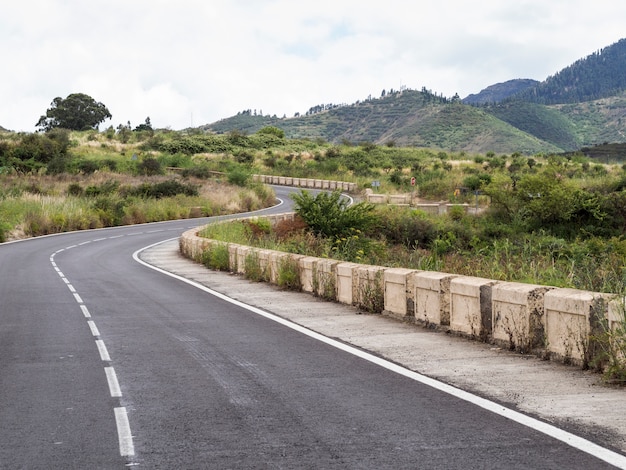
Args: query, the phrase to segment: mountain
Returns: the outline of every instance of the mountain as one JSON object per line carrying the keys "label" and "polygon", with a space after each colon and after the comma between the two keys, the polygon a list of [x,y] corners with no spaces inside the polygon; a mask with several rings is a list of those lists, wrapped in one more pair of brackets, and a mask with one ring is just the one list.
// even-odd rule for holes
{"label": "mountain", "polygon": [[471,94],[462,100],[464,104],[479,105],[500,102],[529,88],[537,86],[540,82],[532,79],[515,79],[509,81],[492,85],[482,90],[477,94]]}
{"label": "mountain", "polygon": [[[266,126],[280,127],[288,138],[322,139],[335,143],[346,142],[428,147],[449,151],[484,153],[488,152],[532,154],[573,152],[584,147],[588,149],[601,144],[626,142],[626,87],[626,38],[618,42],[580,60],[541,82],[528,79],[517,79],[493,85],[464,99],[443,97],[423,88],[419,91],[407,89],[385,93],[379,98],[372,98],[349,105],[323,105],[312,107],[305,115],[286,118],[253,115],[248,111],[201,127],[204,131],[222,133],[236,130],[252,133]],[[602,155],[616,147],[611,146],[601,151]]]}
{"label": "mountain", "polygon": [[523,90],[512,97],[512,99],[550,105],[557,104],[578,103],[598,100],[616,95],[626,90],[626,39],[622,39],[612,45],[604,48],[578,61],[533,87]]}
{"label": "mountain", "polygon": [[280,118],[265,116],[255,116],[246,112],[202,127],[206,132],[225,133],[234,130],[252,133],[266,126],[276,126],[283,130],[288,138],[319,138],[336,143],[342,142],[388,144],[403,146],[430,147],[449,151],[482,152],[486,149],[499,153],[511,153],[515,151],[526,154],[561,151],[559,147],[539,139],[522,131],[477,107],[466,105],[457,100],[450,100],[436,95],[429,91],[404,90],[400,92],[391,92],[377,99],[370,99],[349,105],[333,107],[293,118]]}

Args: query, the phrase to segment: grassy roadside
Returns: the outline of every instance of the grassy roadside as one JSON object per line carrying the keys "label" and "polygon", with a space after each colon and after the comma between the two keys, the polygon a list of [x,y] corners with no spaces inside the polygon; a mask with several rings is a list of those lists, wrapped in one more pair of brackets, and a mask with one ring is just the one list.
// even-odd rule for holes
{"label": "grassy roadside", "polygon": [[240,187],[218,179],[181,178],[174,175],[164,176],[134,176],[126,174],[109,172],[100,172],[89,175],[46,175],[34,176],[0,175],[0,241],[4,241],[61,232],[196,217],[210,216],[235,213],[259,209],[274,204],[274,195],[270,188],[259,185]]}

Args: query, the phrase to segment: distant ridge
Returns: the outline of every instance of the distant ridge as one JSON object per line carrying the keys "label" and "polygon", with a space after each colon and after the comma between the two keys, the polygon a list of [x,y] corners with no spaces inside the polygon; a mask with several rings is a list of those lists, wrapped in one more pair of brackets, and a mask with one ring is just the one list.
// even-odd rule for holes
{"label": "distant ridge", "polygon": [[467,104],[477,105],[495,103],[502,101],[527,89],[538,85],[541,82],[531,79],[516,79],[492,85],[482,90],[477,94],[471,94],[466,97],[462,101]]}
{"label": "distant ridge", "polygon": [[515,95],[513,99],[549,105],[578,103],[596,100],[613,96],[626,90],[626,38],[617,42],[575,62],[544,81]]}
{"label": "distant ridge", "polygon": [[[280,118],[253,114],[250,110],[199,128],[208,132],[223,133],[234,131],[253,133],[266,126],[280,127],[288,138],[322,139],[332,143],[368,143],[403,146],[426,147],[448,151],[482,153],[519,153],[525,155],[540,153],[567,153],[608,143],[626,143],[626,38],[579,60],[542,82],[530,79],[516,79],[492,85],[462,100],[457,96],[447,98],[424,88],[420,91],[404,88],[351,104],[314,106],[306,114]],[[622,150],[621,146],[609,146],[607,151]]]}

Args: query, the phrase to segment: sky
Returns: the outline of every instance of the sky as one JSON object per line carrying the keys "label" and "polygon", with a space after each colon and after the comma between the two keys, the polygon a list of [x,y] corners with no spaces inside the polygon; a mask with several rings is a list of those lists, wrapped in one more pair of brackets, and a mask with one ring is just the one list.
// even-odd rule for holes
{"label": "sky", "polygon": [[208,124],[249,109],[261,114],[291,117],[316,105],[351,103],[404,87],[419,90],[423,87],[448,97],[477,93],[490,85],[518,78],[544,80],[570,64],[626,37],[626,3],[606,0],[483,0],[474,3],[463,0],[378,1],[364,0],[87,0],[6,0],[0,14],[1,75],[0,82],[0,127],[30,133],[56,97],[64,98],[73,93],[85,93],[106,106],[112,115],[100,128],[130,123],[133,128],[149,118],[153,127],[177,130]]}

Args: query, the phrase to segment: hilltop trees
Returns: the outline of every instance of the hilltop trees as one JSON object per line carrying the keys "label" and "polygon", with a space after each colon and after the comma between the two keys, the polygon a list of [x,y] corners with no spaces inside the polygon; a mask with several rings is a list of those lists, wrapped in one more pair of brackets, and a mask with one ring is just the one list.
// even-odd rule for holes
{"label": "hilltop trees", "polygon": [[78,131],[83,130],[94,129],[107,119],[112,117],[109,111],[103,103],[97,102],[91,97],[82,93],[74,93],[65,98],[57,97],[52,101],[51,106],[46,112],[46,116],[42,115],[36,125],[41,131],[48,131],[55,128],[61,128]]}

